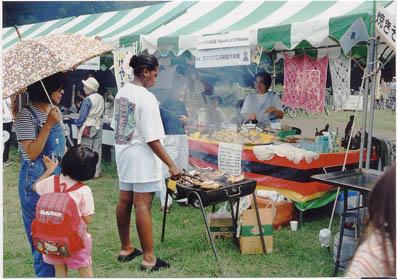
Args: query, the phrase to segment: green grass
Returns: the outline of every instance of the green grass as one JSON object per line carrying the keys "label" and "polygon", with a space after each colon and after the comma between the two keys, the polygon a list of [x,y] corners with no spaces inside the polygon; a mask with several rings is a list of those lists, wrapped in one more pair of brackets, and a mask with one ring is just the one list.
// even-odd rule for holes
{"label": "green grass", "polygon": [[[389,109],[385,110],[374,110],[374,118],[373,127],[377,129],[386,130],[396,130],[396,113]],[[303,114],[299,117],[305,118],[326,119],[334,120],[333,121],[345,124],[348,122],[350,115],[354,115],[356,113],[353,111],[332,111],[329,107],[329,116],[324,113],[310,116]],[[362,122],[362,111],[357,111],[357,117],[355,126],[357,127],[361,126]],[[369,123],[369,113],[368,111],[366,126],[368,131]]]}
{"label": "green grass", "polygon": [[[210,245],[206,238],[205,226],[200,210],[190,207],[182,207],[174,203],[167,218],[165,241],[160,242],[162,221],[162,214],[159,209],[159,199],[154,200],[152,212],[153,216],[154,244],[156,255],[170,262],[172,268],[155,273],[144,273],[140,271],[140,258],[125,264],[120,264],[116,259],[120,246],[116,223],[115,211],[118,195],[118,183],[115,165],[104,162],[103,167],[103,174],[101,179],[93,180],[86,182],[92,189],[94,196],[96,210],[92,224],[88,227],[93,239],[92,259],[95,277],[119,277],[123,278],[132,277],[327,277],[332,275],[334,267],[332,257],[325,248],[321,248],[318,239],[319,230],[328,227],[330,212],[330,206],[305,212],[303,227],[293,233],[288,227],[284,227],[280,230],[274,230],[274,250],[272,254],[264,255],[246,255],[240,254],[238,247],[229,239],[215,241],[220,260],[221,272],[217,264]],[[17,184],[19,169],[19,156],[14,146],[10,154],[12,165],[4,169],[3,198],[3,277],[34,277],[33,262],[28,243],[23,227],[20,204],[18,196]],[[138,247],[140,246],[135,227],[134,221],[131,227],[132,242]],[[339,217],[333,221],[332,233],[336,234]],[[70,271],[70,277],[78,277],[77,271]],[[207,211],[212,208],[208,206]]]}

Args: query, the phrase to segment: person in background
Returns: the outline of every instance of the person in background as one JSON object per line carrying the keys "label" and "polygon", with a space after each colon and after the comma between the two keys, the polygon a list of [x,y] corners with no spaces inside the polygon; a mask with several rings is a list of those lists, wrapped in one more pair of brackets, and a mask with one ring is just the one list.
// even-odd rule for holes
{"label": "person in background", "polygon": [[[376,107],[380,107],[379,106],[380,103],[385,101],[384,94],[386,86],[387,85],[383,77],[379,79],[381,80],[380,81],[379,84],[377,88],[376,103]],[[383,103],[383,109],[385,107]]]}
{"label": "person in background", "polygon": [[[189,153],[188,140],[186,133],[186,125],[188,120],[186,107],[184,102],[184,98],[186,87],[186,83],[184,78],[181,76],[174,79],[174,90],[168,97],[164,103],[160,104],[160,113],[164,129],[165,135],[163,142],[163,146],[172,159],[181,169],[188,169],[188,157]],[[167,212],[170,212],[170,207],[172,203],[172,199],[169,195],[167,205],[165,203],[167,189],[165,183],[165,178],[169,176],[167,165],[163,164],[163,174],[162,185],[156,195],[161,199],[161,211],[167,210]]]}
{"label": "person in background", "polygon": [[[19,151],[21,155],[21,170],[19,176],[18,187],[22,210],[22,216],[27,237],[31,246],[31,250],[34,260],[34,268],[36,276],[41,277],[55,277],[55,272],[54,267],[44,262],[41,254],[35,248],[32,241],[31,232],[31,225],[35,217],[36,210],[36,206],[39,196],[32,188],[37,179],[40,178],[46,169],[43,160],[43,156],[51,157],[54,156],[59,162],[64,155],[66,148],[66,141],[64,131],[61,123],[62,119],[62,114],[58,108],[50,106],[50,102],[44,90],[40,81],[39,81],[27,87],[31,104],[21,109],[16,116],[14,124],[17,137]],[[55,105],[59,104],[63,94],[63,86],[66,80],[66,74],[61,72],[41,80]],[[54,174],[60,174],[59,166],[55,169]]]}
{"label": "person in background", "polygon": [[82,103],[80,112],[79,117],[76,121],[76,125],[79,130],[78,133],[78,144],[86,145],[91,147],[98,153],[99,157],[96,169],[95,178],[99,178],[101,171],[102,149],[103,119],[102,121],[104,110],[104,99],[97,91],[99,87],[99,84],[94,77],[90,77],[86,80],[83,80],[84,90],[87,96]]}
{"label": "person in background", "polygon": [[207,107],[207,122],[208,120],[207,126],[211,127],[212,126],[213,126],[215,130],[219,130],[222,128],[222,124],[225,120],[225,116],[223,111],[222,110],[219,106],[219,105],[221,101],[221,96],[217,96],[213,95],[215,96],[210,96],[209,99]]}
{"label": "person in background", "polygon": [[389,97],[389,98],[394,100],[392,110],[394,112],[396,108],[396,78],[395,75],[392,79],[392,81],[390,83],[390,93],[388,97]]}
{"label": "person in background", "polygon": [[378,181],[369,195],[368,208],[369,219],[365,234],[363,236],[350,264],[347,268],[345,274],[346,277],[377,277],[396,276],[396,164],[392,164]]}
{"label": "person in background", "polygon": [[11,144],[12,129],[12,125],[11,104],[11,100],[9,96],[8,98],[4,99],[3,98],[2,109],[3,129],[3,133],[7,132],[9,137],[8,138],[6,142],[4,142],[3,159],[3,167],[6,167],[12,164],[9,160],[9,152]]}
{"label": "person in background", "polygon": [[244,121],[244,118],[242,114],[241,115],[241,110],[244,103],[244,99],[241,99],[237,101],[236,106],[236,116],[232,118],[230,122],[233,124],[237,124],[238,129]]}
{"label": "person in background", "polygon": [[391,82],[390,83],[390,93],[391,97],[394,97],[395,99],[396,95],[396,77],[393,77]]}
{"label": "person in background", "polygon": [[121,249],[117,259],[121,262],[127,262],[142,254],[140,250],[134,247],[130,240],[130,225],[132,208],[133,204],[135,209],[136,226],[143,251],[143,259],[141,263],[141,271],[156,271],[162,268],[170,268],[169,263],[160,259],[154,255],[151,207],[154,193],[164,186],[162,182],[162,161],[168,166],[171,177],[176,178],[180,177],[181,171],[172,160],[163,147],[160,140],[164,139],[164,132],[159,109],[159,104],[156,98],[148,89],[154,85],[159,70],[159,66],[156,56],[144,54],[138,56],[134,55],[130,60],[129,65],[134,69],[134,80],[130,83],[126,83],[118,92],[115,98],[115,107],[111,126],[115,131],[115,153],[120,192],[116,210],[117,225],[121,243]]}
{"label": "person in background", "polygon": [[[81,145],[74,145],[66,153],[61,162],[57,161],[52,155],[51,159],[45,156],[43,158],[46,168],[45,172],[36,182],[33,188],[40,196],[47,193],[51,193],[55,192],[54,175],[52,175],[58,164],[60,163],[62,172],[59,178],[60,184],[64,185],[65,189],[72,187],[79,182],[88,180],[94,177],[96,169],[96,165],[98,160],[98,154],[89,147]],[[94,277],[92,267],[91,251],[92,249],[92,240],[91,236],[88,232],[85,239],[84,248],[74,252],[68,257],[62,258],[55,256],[43,255],[43,258],[46,263],[54,265],[55,269],[56,277],[68,277],[68,268],[73,269],[77,269],[80,277]],[[68,193],[75,202],[77,206],[80,216],[87,225],[91,223],[95,209],[92,191],[88,185],[85,185],[80,188]]]}
{"label": "person in background", "polygon": [[273,91],[269,91],[269,87],[271,86],[271,76],[266,72],[263,71],[256,74],[254,83],[256,92],[246,96],[241,112],[243,114],[245,122],[252,121],[258,121],[259,125],[267,127],[271,125],[271,122],[276,122],[283,118],[284,115],[280,98]]}

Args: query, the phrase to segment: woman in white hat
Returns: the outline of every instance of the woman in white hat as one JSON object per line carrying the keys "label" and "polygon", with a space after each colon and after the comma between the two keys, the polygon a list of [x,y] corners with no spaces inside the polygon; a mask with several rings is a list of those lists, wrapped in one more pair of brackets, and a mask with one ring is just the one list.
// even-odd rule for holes
{"label": "woman in white hat", "polygon": [[78,144],[87,145],[91,147],[98,153],[99,157],[98,162],[96,168],[95,178],[100,177],[101,167],[102,145],[103,123],[102,118],[104,110],[104,98],[98,93],[99,83],[94,77],[90,77],[82,82],[84,86],[84,90],[87,96],[82,103],[78,120],[76,121],[76,125],[79,130],[78,135]]}

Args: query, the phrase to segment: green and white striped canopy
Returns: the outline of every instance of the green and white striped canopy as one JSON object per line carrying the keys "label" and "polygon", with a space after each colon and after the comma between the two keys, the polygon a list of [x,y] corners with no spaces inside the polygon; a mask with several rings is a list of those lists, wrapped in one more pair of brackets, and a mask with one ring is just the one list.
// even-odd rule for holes
{"label": "green and white striped canopy", "polygon": [[[105,41],[117,47],[131,45],[135,42],[141,42],[141,49],[147,49],[151,52],[158,50],[163,52],[173,51],[179,55],[186,50],[195,51],[198,38],[203,35],[220,34],[237,31],[249,33],[251,40],[251,46],[261,45],[267,50],[278,49],[289,50],[298,47],[317,47],[335,44],[331,38],[339,39],[355,20],[361,16],[368,29],[373,7],[373,1],[350,0],[326,1],[313,1],[304,0],[300,1],[171,1],[149,6],[126,10],[78,16],[23,26],[18,27],[23,39],[29,39],[48,34],[67,33],[76,33],[89,37],[99,36]],[[4,52],[19,41],[15,28],[3,28],[2,37],[2,48]],[[376,3],[386,6],[394,1],[377,1]]]}
{"label": "green and white striped canopy", "polygon": [[[266,50],[293,49],[297,47],[317,47],[335,44],[330,37],[338,40],[356,19],[362,16],[368,31],[373,9],[373,1],[344,1],[216,1],[210,2],[202,1],[191,7],[184,14],[163,26],[146,35],[141,36],[142,49],[147,49],[151,52],[158,50],[165,52],[172,50],[178,55],[186,50],[195,51],[198,37],[211,34],[219,34],[237,31],[249,32],[251,38],[251,45],[254,46],[258,44],[262,45]],[[393,1],[377,1],[377,4],[387,5]]]}
{"label": "green and white striped canopy", "polygon": [[[191,1],[176,2],[166,2],[154,5],[119,11],[86,15],[68,18],[28,25],[20,26],[18,28],[23,39],[29,39],[48,34],[71,33],[77,33],[89,37],[99,36],[106,42],[110,43],[115,46],[120,46],[132,43],[139,40],[140,35],[149,33],[184,13],[190,7],[196,3]],[[3,52],[19,41],[17,34],[14,27],[3,28],[3,40],[2,46]],[[125,43],[119,39],[125,35]]]}

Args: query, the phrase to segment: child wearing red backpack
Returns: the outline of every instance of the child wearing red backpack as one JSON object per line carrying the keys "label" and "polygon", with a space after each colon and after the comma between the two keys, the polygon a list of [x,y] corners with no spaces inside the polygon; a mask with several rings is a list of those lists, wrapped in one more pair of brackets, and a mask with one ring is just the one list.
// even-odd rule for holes
{"label": "child wearing red backpack", "polygon": [[[96,165],[98,160],[98,154],[89,147],[82,145],[77,145],[70,148],[66,153],[61,162],[61,173],[59,180],[61,191],[67,190],[75,185],[79,182],[88,180],[94,177],[96,169]],[[43,258],[46,263],[54,265],[55,269],[56,277],[67,277],[68,272],[68,268],[73,269],[77,269],[80,277],[93,277],[91,254],[92,241],[91,236],[87,233],[85,239],[84,248],[74,252],[68,257],[60,257],[43,254]],[[76,203],[79,213],[83,220],[88,225],[91,221],[94,212],[94,205],[93,196],[91,190],[86,184],[76,190],[68,192],[70,196]],[[54,156],[51,159],[45,156],[42,158],[47,170],[37,181],[33,188],[39,195],[55,192],[55,182],[57,179],[52,174],[58,163]]]}

